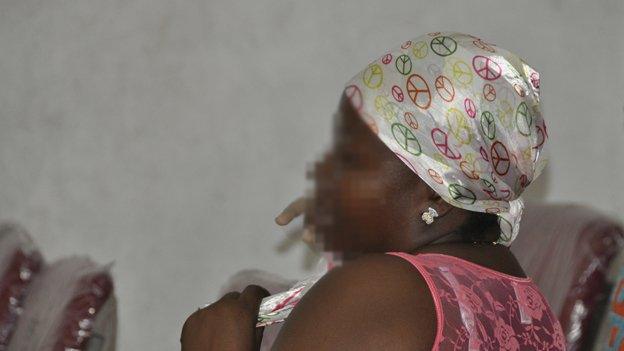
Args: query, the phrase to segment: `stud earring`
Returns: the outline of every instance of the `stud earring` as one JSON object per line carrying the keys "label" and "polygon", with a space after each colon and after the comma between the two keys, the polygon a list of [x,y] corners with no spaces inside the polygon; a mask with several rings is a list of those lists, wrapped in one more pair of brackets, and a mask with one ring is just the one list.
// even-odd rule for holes
{"label": "stud earring", "polygon": [[422,220],[428,225],[432,224],[433,223],[435,218],[438,217],[438,214],[436,210],[430,207],[429,207],[427,211],[425,211],[422,215]]}

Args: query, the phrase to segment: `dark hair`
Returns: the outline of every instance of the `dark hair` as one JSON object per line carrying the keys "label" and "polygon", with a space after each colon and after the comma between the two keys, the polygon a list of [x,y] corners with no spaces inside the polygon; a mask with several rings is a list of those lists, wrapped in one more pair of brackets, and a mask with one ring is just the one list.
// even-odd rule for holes
{"label": "dark hair", "polygon": [[498,222],[498,218],[495,214],[478,212],[471,212],[467,219],[457,230],[463,239],[468,242],[493,242],[497,241],[500,235]]}

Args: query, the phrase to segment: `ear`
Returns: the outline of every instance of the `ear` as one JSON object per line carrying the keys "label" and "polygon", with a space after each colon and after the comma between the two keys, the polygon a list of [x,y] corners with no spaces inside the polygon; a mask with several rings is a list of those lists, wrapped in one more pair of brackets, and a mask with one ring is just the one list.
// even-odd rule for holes
{"label": "ear", "polygon": [[430,192],[429,196],[428,201],[433,209],[435,209],[438,214],[438,217],[442,218],[450,212],[454,207],[443,199],[441,196],[431,189],[429,188]]}

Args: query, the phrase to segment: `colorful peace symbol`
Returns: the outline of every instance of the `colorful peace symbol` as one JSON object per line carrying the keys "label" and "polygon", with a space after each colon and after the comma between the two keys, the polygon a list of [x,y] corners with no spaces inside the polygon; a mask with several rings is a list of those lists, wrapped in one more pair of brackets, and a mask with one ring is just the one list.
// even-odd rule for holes
{"label": "colorful peace symbol", "polygon": [[488,52],[493,53],[495,52],[494,48],[484,42],[480,39],[477,39],[473,41],[473,44],[477,47]]}
{"label": "colorful peace symbol", "polygon": [[412,43],[412,42],[408,40],[409,41],[407,41],[403,44],[401,46],[402,49],[406,49],[410,47]]}
{"label": "colorful peace symbol", "polygon": [[532,72],[530,76],[531,84],[532,84],[534,88],[539,89],[540,85],[540,83],[539,74],[536,72]]}
{"label": "colorful peace symbol", "polygon": [[438,172],[433,169],[428,169],[428,173],[431,178],[437,183],[439,184],[443,184],[443,179],[439,174]]}
{"label": "colorful peace symbol", "polygon": [[444,101],[451,102],[455,95],[455,90],[451,81],[446,77],[441,75],[436,78],[435,82],[435,86],[437,91],[439,95]]}
{"label": "colorful peace symbol", "polygon": [[473,180],[477,180],[480,178],[478,173],[474,164],[475,164],[476,160],[472,162],[468,162],[467,160],[464,160],[460,162],[460,168],[465,176]]}
{"label": "colorful peace symbol", "polygon": [[407,125],[411,128],[415,130],[417,130],[419,126],[419,125],[416,119],[412,113],[408,111],[407,110],[404,114],[404,120]]}
{"label": "colorful peace symbol", "polygon": [[363,74],[363,81],[366,86],[372,89],[375,89],[380,87],[383,81],[383,71],[381,67],[377,64],[372,64],[366,68]]}
{"label": "colorful peace symbol", "polygon": [[485,188],[481,189],[486,193],[494,200],[498,200],[496,188],[493,184],[486,179],[481,179],[481,180]]}
{"label": "colorful peace symbol", "polygon": [[468,64],[461,60],[457,60],[452,66],[452,70],[454,79],[458,81],[460,84],[467,85],[471,83],[473,79],[473,75]]}
{"label": "colorful peace symbol", "polygon": [[533,148],[533,149],[537,149],[541,148],[544,144],[546,140],[546,136],[544,130],[541,126],[536,126],[537,132],[537,143]]}
{"label": "colorful peace symbol", "polygon": [[396,85],[394,85],[391,90],[393,96],[396,101],[401,102],[404,100],[404,95],[402,90],[401,89],[401,88]]}
{"label": "colorful peace symbol", "polygon": [[491,155],[491,161],[495,171],[498,175],[503,176],[507,174],[510,167],[510,157],[507,148],[500,141],[496,141],[492,144],[490,153]]}
{"label": "colorful peace symbol", "polygon": [[382,59],[382,63],[387,65],[388,64],[391,62],[392,62],[392,54],[388,53],[389,54],[384,55]]}
{"label": "colorful peace symbol", "polygon": [[404,75],[406,75],[410,73],[412,68],[412,62],[409,56],[404,54],[399,56],[398,56],[395,61],[395,66],[398,72]]}
{"label": "colorful peace symbol", "polygon": [[533,119],[530,113],[527,105],[525,102],[521,102],[518,106],[516,110],[515,119],[516,119],[516,123],[519,133],[525,136],[529,136],[531,134],[531,130],[533,123]]}
{"label": "colorful peace symbol", "polygon": [[519,96],[521,97],[525,97],[526,95],[525,89],[521,86],[518,84],[514,84],[514,89]]}
{"label": "colorful peace symbol", "polygon": [[455,52],[457,48],[457,44],[455,40],[449,37],[445,36],[439,36],[432,39],[430,43],[430,46],[433,52],[440,56],[449,56]]}
{"label": "colorful peace symbol", "polygon": [[484,111],[481,116],[481,127],[484,134],[486,136],[491,140],[495,139],[496,132],[496,128],[495,119],[492,113],[488,111]]}
{"label": "colorful peace symbol", "polygon": [[421,154],[421,148],[420,144],[411,130],[407,127],[400,123],[393,123],[391,129],[392,133],[395,139],[399,146],[409,153],[413,155],[417,156]]}
{"label": "colorful peace symbol", "polygon": [[427,109],[431,103],[431,93],[429,87],[427,83],[423,77],[417,74],[412,74],[407,80],[406,84],[406,88],[408,95],[415,105],[423,109]]}
{"label": "colorful peace symbol", "polygon": [[428,47],[427,43],[423,41],[419,41],[414,44],[412,48],[412,52],[413,54],[417,59],[421,59],[427,56],[428,52]]}
{"label": "colorful peace symbol", "polygon": [[458,184],[450,184],[448,188],[450,197],[454,200],[458,202],[463,204],[470,205],[474,204],[476,200],[476,194],[471,190]]}
{"label": "colorful peace symbol", "polygon": [[529,184],[528,178],[527,175],[523,174],[519,177],[520,186],[523,188],[526,188]]}
{"label": "colorful peace symbol", "polygon": [[399,108],[396,104],[388,100],[386,96],[382,95],[378,95],[374,101],[376,111],[380,113],[385,119],[389,121],[396,117],[397,112]]}
{"label": "colorful peace symbol", "polygon": [[513,230],[513,226],[509,221],[504,218],[499,216],[498,218],[498,222],[501,229],[499,241],[501,240],[503,241],[507,241],[511,240],[511,234]]}
{"label": "colorful peace symbol", "polygon": [[351,103],[355,109],[359,111],[362,108],[363,104],[362,94],[359,88],[355,85],[350,85],[345,88],[345,95],[350,99]]}
{"label": "colorful peace symbol", "polygon": [[438,128],[434,128],[431,133],[432,140],[434,144],[443,155],[450,159],[456,160],[461,158],[461,154],[458,152],[452,150],[449,145],[448,136],[445,132]]}
{"label": "colorful peace symbol", "polygon": [[472,60],[473,67],[476,73],[482,78],[489,81],[494,80],[500,77],[502,73],[501,67],[495,62],[491,59],[485,56],[477,55]]}
{"label": "colorful peace symbol", "polygon": [[466,112],[470,118],[474,118],[476,115],[476,106],[474,102],[469,98],[466,98],[464,101],[464,107]]}
{"label": "colorful peace symbol", "polygon": [[482,157],[485,161],[489,162],[489,157],[486,150],[484,149],[486,148],[480,147],[480,150],[479,150]]}
{"label": "colorful peace symbol", "polygon": [[466,118],[460,110],[455,108],[451,108],[446,112],[446,117],[447,125],[451,134],[455,137],[456,141],[461,144],[466,145],[470,144],[473,138],[473,134]]}
{"label": "colorful peace symbol", "polygon": [[494,101],[496,98],[496,91],[493,85],[486,83],[483,87],[483,94],[485,99],[490,102]]}
{"label": "colorful peace symbol", "polygon": [[513,122],[513,117],[512,115],[514,112],[513,108],[509,102],[509,101],[498,98],[498,103],[497,116],[503,126],[508,129],[512,128]]}

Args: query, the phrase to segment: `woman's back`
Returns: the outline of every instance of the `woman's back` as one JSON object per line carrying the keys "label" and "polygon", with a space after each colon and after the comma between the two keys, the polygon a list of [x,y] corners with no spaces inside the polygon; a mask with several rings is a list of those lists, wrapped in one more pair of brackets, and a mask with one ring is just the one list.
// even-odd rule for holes
{"label": "woman's back", "polygon": [[524,274],[507,247],[498,246],[486,248],[454,243],[433,245],[425,252],[367,255],[332,271],[310,291],[297,307],[282,330],[275,346],[277,350],[287,349],[310,350],[346,350],[377,349],[400,350],[564,350],[564,338],[558,322],[537,288]]}
{"label": "woman's back", "polygon": [[564,350],[564,337],[558,321],[535,284],[528,278],[523,278],[510,275],[449,255],[434,253],[425,253],[414,255],[403,253],[389,253],[407,260],[416,267],[427,283],[434,301],[436,310],[436,335],[433,345],[433,350]]}

